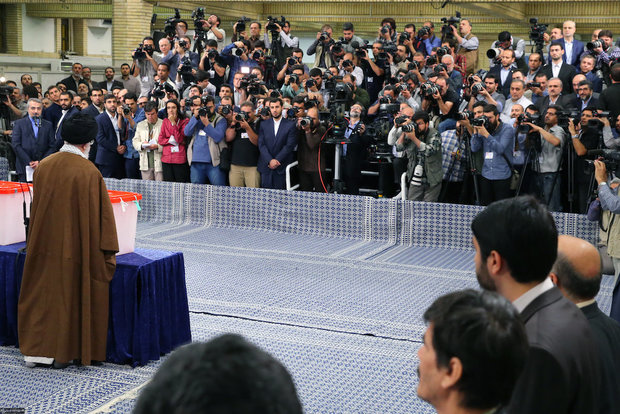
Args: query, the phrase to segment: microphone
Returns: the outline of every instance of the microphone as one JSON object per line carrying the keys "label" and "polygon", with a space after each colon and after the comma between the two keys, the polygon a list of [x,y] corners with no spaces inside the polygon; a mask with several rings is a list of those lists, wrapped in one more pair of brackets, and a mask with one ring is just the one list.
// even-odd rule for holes
{"label": "microphone", "polygon": [[34,118],[35,125],[37,128],[41,126],[41,118],[37,116],[35,117]]}
{"label": "microphone", "polygon": [[359,42],[355,40],[351,42],[350,46],[354,49],[358,49],[360,46]]}

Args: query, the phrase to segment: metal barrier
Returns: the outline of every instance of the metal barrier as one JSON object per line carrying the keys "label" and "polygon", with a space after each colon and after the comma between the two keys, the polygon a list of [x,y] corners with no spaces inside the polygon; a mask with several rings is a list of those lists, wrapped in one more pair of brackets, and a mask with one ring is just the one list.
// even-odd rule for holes
{"label": "metal barrier", "polygon": [[290,173],[293,167],[294,167],[298,165],[298,161],[294,161],[294,162],[286,166],[286,189],[287,191],[291,191],[295,190],[299,188],[299,184],[295,184],[293,187],[291,184],[291,178]]}

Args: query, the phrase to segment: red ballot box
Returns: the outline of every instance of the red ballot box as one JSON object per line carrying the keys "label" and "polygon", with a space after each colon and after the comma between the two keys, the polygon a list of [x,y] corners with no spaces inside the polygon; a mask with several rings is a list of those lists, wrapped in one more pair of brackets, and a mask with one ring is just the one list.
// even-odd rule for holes
{"label": "red ballot box", "polygon": [[117,235],[119,247],[118,255],[120,255],[133,252],[135,247],[135,241],[137,222],[137,215],[141,208],[138,202],[142,199],[142,195],[138,193],[107,190],[112,203],[116,224]]}
{"label": "red ballot box", "polygon": [[32,189],[29,184],[16,182],[0,181],[0,245],[7,245],[26,241],[26,234],[24,222],[24,203],[25,203],[27,216],[29,216]]}

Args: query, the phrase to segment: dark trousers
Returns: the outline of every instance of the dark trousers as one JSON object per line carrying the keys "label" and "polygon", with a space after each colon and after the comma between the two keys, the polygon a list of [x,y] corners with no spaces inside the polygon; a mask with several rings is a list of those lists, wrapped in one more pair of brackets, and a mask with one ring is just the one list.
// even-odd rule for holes
{"label": "dark trousers", "polygon": [[463,181],[451,182],[444,180],[442,182],[442,190],[439,201],[442,202],[456,204],[466,204],[466,198],[463,192]]}
{"label": "dark trousers", "polygon": [[269,170],[269,171],[261,173],[261,188],[280,189],[286,189],[286,176],[283,174],[279,174],[275,171]]}
{"label": "dark trousers", "polygon": [[124,164],[120,158],[119,162],[115,162],[114,164],[108,164],[104,165],[100,164],[97,166],[101,173],[103,177],[108,178],[115,178],[120,179],[125,178],[125,171]]}
{"label": "dark trousers", "polygon": [[484,207],[495,201],[512,197],[514,193],[510,189],[510,184],[511,178],[499,180],[490,180],[480,176],[480,193],[481,203]]}
{"label": "dark trousers", "polygon": [[135,179],[141,179],[141,174],[139,168],[139,158],[126,158],[124,159],[125,165],[125,174],[126,178]]}
{"label": "dark trousers", "polygon": [[[318,171],[304,171],[298,170],[299,185],[300,184],[299,190],[303,191],[326,192],[321,182],[321,178]],[[327,188],[328,182],[325,171],[322,174],[323,180],[323,184],[324,182]]]}
{"label": "dark trousers", "polygon": [[190,171],[188,163],[180,164],[174,164],[166,163],[162,162],[163,177],[164,181],[177,182],[183,182],[187,183],[190,182]]}

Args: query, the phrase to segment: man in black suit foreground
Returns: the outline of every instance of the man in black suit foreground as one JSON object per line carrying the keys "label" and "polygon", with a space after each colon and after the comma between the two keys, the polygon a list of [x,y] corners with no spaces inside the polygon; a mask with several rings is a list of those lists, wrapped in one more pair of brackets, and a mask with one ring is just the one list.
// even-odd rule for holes
{"label": "man in black suit foreground", "polygon": [[447,294],[435,300],[423,315],[429,325],[424,335],[424,345],[418,350],[419,363],[418,372],[419,382],[417,390],[418,396],[432,404],[439,413],[498,413],[502,406],[508,402],[515,384],[526,362],[528,351],[528,343],[524,328],[517,311],[505,298],[494,292],[465,290]]}
{"label": "man in black suit foreground", "polygon": [[577,307],[565,298],[548,276],[557,254],[557,230],[551,214],[532,196],[522,196],[493,203],[475,217],[472,223],[473,241],[476,252],[475,258],[477,279],[483,288],[497,292],[512,302],[524,321],[530,347],[528,359],[524,370],[518,380],[507,411],[513,414],[552,413],[566,413],[577,414],[598,412],[600,380],[599,362],[592,333],[587,320]]}
{"label": "man in black suit foreground", "polygon": [[595,246],[584,240],[571,236],[564,235],[559,237],[558,244],[558,256],[552,270],[550,277],[566,298],[577,305],[587,318],[593,333],[598,355],[601,362],[601,392],[599,402],[599,413],[620,413],[620,379],[618,375],[620,371],[620,324],[603,313],[598,307],[595,298],[600,288],[601,278],[601,260],[598,251]]}

